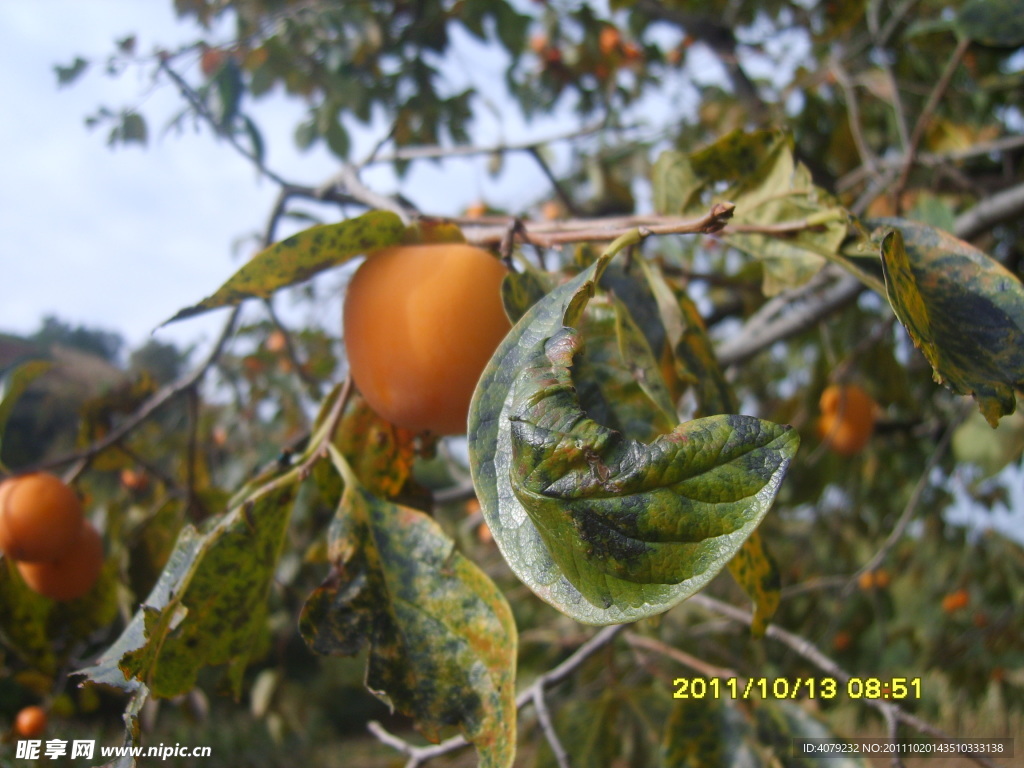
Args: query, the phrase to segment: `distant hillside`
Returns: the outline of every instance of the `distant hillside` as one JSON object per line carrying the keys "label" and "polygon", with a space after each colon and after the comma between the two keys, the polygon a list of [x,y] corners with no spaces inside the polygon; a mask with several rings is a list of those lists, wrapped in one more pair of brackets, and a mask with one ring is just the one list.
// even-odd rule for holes
{"label": "distant hillside", "polygon": [[32,358],[41,358],[53,361],[53,367],[34,382],[18,402],[4,432],[1,459],[11,468],[32,464],[49,455],[73,449],[77,432],[78,415],[82,404],[88,400],[107,393],[130,380],[130,375],[99,356],[58,344],[43,345],[18,336],[0,333],[0,376],[18,364]]}

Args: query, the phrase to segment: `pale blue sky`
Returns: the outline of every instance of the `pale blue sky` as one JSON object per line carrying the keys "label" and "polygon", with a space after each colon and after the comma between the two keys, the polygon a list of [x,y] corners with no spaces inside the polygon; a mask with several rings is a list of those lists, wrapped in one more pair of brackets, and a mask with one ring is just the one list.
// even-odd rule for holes
{"label": "pale blue sky", "polygon": [[[41,0],[0,3],[0,25],[6,41],[0,49],[0,97],[5,107],[0,133],[5,180],[0,187],[0,261],[5,289],[0,308],[0,331],[25,332],[35,329],[44,314],[121,332],[133,346],[142,342],[162,321],[211,292],[253,253],[250,245],[232,253],[233,243],[262,227],[276,194],[275,184],[258,178],[250,164],[212,136],[210,131],[162,134],[163,123],[182,105],[169,85],[151,89],[141,69],[110,79],[101,69],[117,38],[136,33],[139,54],[197,38],[195,26],[177,22],[170,0]],[[451,162],[443,172],[432,164],[420,164],[404,185],[407,192],[421,190],[433,212],[454,214],[479,197],[511,206],[544,192],[543,177],[528,161],[519,164],[497,184],[487,176],[485,160]],[[290,180],[313,185],[325,180],[337,166],[322,149],[299,154],[290,138],[304,111],[301,104],[278,98],[259,103],[253,112],[265,134],[269,165]],[[137,105],[150,121],[150,147],[106,147],[107,128],[87,129],[83,119],[102,104],[114,109]],[[158,339],[186,342],[215,335],[221,313],[160,329]],[[71,87],[58,88],[53,66],[71,62],[78,55],[100,61]],[[470,56],[453,64],[469,80],[493,75],[499,83],[501,62]],[[480,130],[485,140],[521,139],[527,128],[485,116]],[[396,182],[389,173],[377,169],[365,179],[382,191],[393,191]],[[566,129],[546,120],[530,127],[529,135],[545,135]],[[356,146],[366,152],[375,136],[356,137]]]}

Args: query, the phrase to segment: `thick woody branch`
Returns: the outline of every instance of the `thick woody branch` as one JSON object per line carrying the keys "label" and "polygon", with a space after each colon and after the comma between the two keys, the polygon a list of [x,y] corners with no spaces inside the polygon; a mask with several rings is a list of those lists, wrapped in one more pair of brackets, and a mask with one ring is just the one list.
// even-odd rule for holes
{"label": "thick woody branch", "polygon": [[[722,202],[714,205],[705,215],[695,219],[681,219],[677,217],[653,216],[637,216],[555,222],[543,222],[523,221],[519,230],[520,237],[526,242],[542,247],[553,247],[567,243],[588,242],[610,242],[633,230],[642,229],[651,235],[694,234],[712,234],[721,231],[733,214],[734,206],[731,202]],[[467,242],[483,246],[498,246],[505,240],[509,230],[509,217],[487,219],[452,219],[456,223],[462,225]]]}
{"label": "thick woody branch", "polygon": [[953,228],[958,237],[969,240],[997,225],[1012,218],[1019,217],[1024,211],[1024,184],[1020,184],[986,198],[957,218]]}

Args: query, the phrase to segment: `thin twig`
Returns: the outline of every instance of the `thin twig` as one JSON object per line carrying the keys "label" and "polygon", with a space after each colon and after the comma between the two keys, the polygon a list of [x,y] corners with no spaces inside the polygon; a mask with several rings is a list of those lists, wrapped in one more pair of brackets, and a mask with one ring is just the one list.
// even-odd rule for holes
{"label": "thin twig", "polygon": [[837,282],[819,295],[815,301],[807,303],[770,323],[758,325],[747,323],[739,334],[718,347],[716,355],[721,365],[726,366],[743,362],[774,343],[802,332],[840,308],[854,301],[865,288],[860,281],[849,275],[843,275]]}
{"label": "thin twig", "polygon": [[1020,215],[1024,209],[1024,184],[1019,184],[984,199],[957,217],[953,229],[957,236],[963,239],[971,239],[997,224]]}
{"label": "thin twig", "polygon": [[849,75],[841,64],[838,56],[833,56],[830,62],[829,68],[843,92],[847,106],[848,122],[852,137],[863,165],[872,176],[878,176],[878,159],[868,143],[863,133],[859,105],[854,87]]}
{"label": "thin twig", "polygon": [[933,117],[935,112],[971,42],[967,36],[959,40],[955,50],[931,92],[928,99],[917,120],[904,156],[904,161],[898,181],[892,192],[893,199],[897,202],[908,181],[910,172],[915,160],[917,149]]}
{"label": "thin twig", "polygon": [[[877,60],[882,70],[885,74],[892,92],[892,103],[901,146],[905,152],[910,144],[908,122],[904,106],[902,101],[894,72],[884,49],[887,39],[882,37],[883,33],[879,23],[879,12],[882,2],[868,2],[866,17],[874,48],[878,53]],[[892,17],[885,29],[891,29]]]}
{"label": "thin twig", "polygon": [[542,688],[534,687],[532,701],[537,714],[539,724],[544,735],[555,756],[559,768],[571,768],[571,762],[567,752],[559,739],[546,704]]}
{"label": "thin twig", "polygon": [[[521,235],[526,242],[544,247],[552,247],[566,243],[591,242],[609,242],[638,228],[644,228],[652,235],[689,234],[712,234],[720,231],[733,213],[734,205],[729,202],[721,202],[714,205],[705,215],[695,219],[681,219],[677,217],[650,216],[618,217],[607,219],[553,222],[540,222],[524,221]],[[473,226],[478,220],[452,220],[466,225],[464,232],[467,242],[477,245],[498,246],[507,234],[509,217],[502,219],[485,220],[485,226]],[[501,226],[490,225],[495,221],[504,222]]]}
{"label": "thin twig", "polygon": [[260,173],[281,186],[286,186],[287,182],[278,174],[267,167],[261,158],[241,143],[234,132],[228,129],[216,119],[194,88],[176,71],[171,67],[168,58],[161,58],[159,62],[159,70],[167,74],[177,87],[182,95],[200,117],[210,125],[217,135],[227,140],[232,147],[254,165]]}
{"label": "thin twig", "polygon": [[307,393],[314,401],[319,399],[321,395],[319,383],[308,371],[306,365],[299,359],[296,345],[291,333],[284,325],[277,313],[271,297],[266,297],[263,301],[273,325],[282,335],[284,339],[284,349],[286,357],[305,388]]}
{"label": "thin twig", "polygon": [[499,143],[487,146],[465,145],[447,146],[422,146],[402,147],[389,154],[379,154],[379,146],[365,159],[356,166],[361,169],[370,165],[425,159],[439,159],[457,157],[464,157],[533,150],[551,143],[574,140],[601,130],[604,126],[604,119],[573,130],[547,137],[518,143]]}
{"label": "thin twig", "polygon": [[742,688],[745,683],[744,678],[737,672],[731,669],[716,666],[653,638],[637,634],[631,631],[624,634],[624,638],[628,644],[636,648],[643,648],[673,660],[692,670],[708,678],[736,678]]}
{"label": "thin twig", "polygon": [[924,492],[930,485],[932,472],[942,459],[956,430],[967,416],[972,408],[971,404],[965,404],[947,426],[942,436],[932,452],[904,509],[886,540],[870,559],[852,576],[841,594],[842,599],[846,597],[856,588],[858,578],[865,573],[873,571],[880,566],[894,546],[901,540],[921,501]]}
{"label": "thin twig", "polygon": [[411,220],[413,212],[397,200],[389,196],[378,193],[365,185],[358,176],[358,171],[352,165],[344,164],[339,172],[318,187],[315,194],[322,199],[333,190],[342,191],[367,207],[373,209],[390,210],[400,217],[403,223],[407,225]]}
{"label": "thin twig", "polygon": [[560,182],[548,162],[540,152],[540,147],[530,147],[530,155],[539,166],[541,171],[547,179],[553,190],[555,190],[555,195],[561,202],[570,216],[579,216],[580,211],[576,204],[565,189],[565,185]]}

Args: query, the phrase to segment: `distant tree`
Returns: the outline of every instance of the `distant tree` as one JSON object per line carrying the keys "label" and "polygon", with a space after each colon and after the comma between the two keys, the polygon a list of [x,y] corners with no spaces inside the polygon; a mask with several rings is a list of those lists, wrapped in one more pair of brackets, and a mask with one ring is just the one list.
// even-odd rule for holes
{"label": "distant tree", "polygon": [[73,325],[52,315],[48,315],[42,319],[41,328],[28,338],[46,348],[56,344],[87,352],[115,364],[119,363],[119,356],[125,343],[123,337],[117,332],[87,327],[83,325]]}

